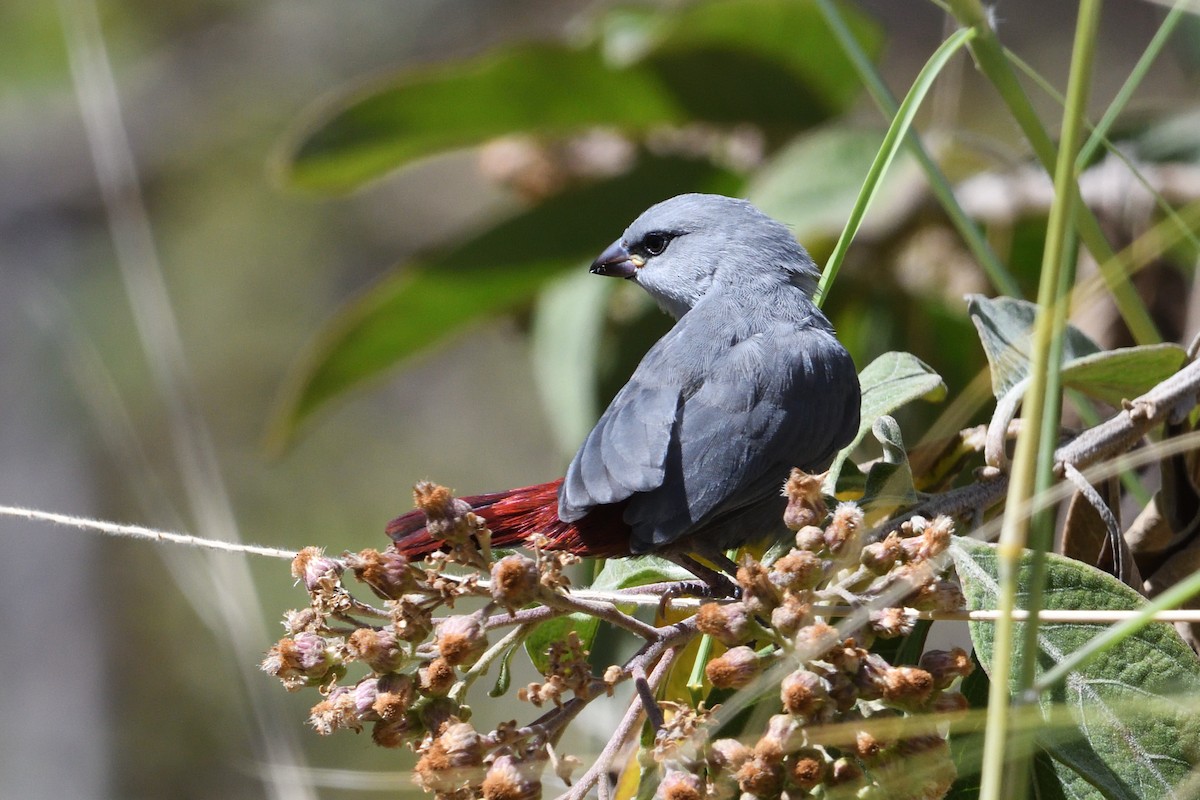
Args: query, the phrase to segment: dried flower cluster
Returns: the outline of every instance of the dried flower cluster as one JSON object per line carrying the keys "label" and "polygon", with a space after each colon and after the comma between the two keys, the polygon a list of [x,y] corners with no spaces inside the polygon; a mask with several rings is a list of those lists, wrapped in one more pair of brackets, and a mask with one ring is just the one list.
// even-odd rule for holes
{"label": "dried flower cluster", "polygon": [[[534,545],[532,556],[491,553],[487,529],[468,507],[440,486],[418,485],[416,500],[450,550],[417,566],[393,550],[368,550],[334,559],[311,547],[297,556],[292,571],[309,592],[310,607],[286,614],[287,636],[271,649],[262,666],[291,692],[310,686],[322,693],[309,721],[319,733],[369,728],[377,745],[415,750],[417,782],[440,798],[537,799],[548,769],[569,785],[577,760],[554,752],[563,731],[588,703],[632,679],[639,689],[609,744],[567,793],[577,799],[630,763],[668,800],[747,797],[885,797],[891,800],[932,800],[945,796],[955,777],[945,737],[946,720],[965,710],[966,700],[955,688],[973,666],[964,650],[925,652],[918,665],[891,665],[871,649],[876,640],[912,633],[915,609],[961,609],[964,598],[943,565],[954,527],[948,518],[912,520],[880,541],[868,541],[862,510],[844,502],[828,513],[818,477],[795,471],[785,487],[789,503],[784,520],[794,533],[795,547],[771,561],[744,556],[736,575],[739,597],[705,603],[683,622],[650,626],[607,602],[574,597],[565,570],[576,558]],[[593,674],[586,643],[573,632],[544,652],[544,680],[519,689],[516,695],[545,712],[525,726],[512,721],[487,732],[472,727],[466,689],[495,662],[508,657],[538,624],[561,614],[583,611],[644,639],[644,646],[626,662]],[[704,666],[709,706],[662,695],[670,669],[688,670],[692,665],[673,661],[699,635],[711,636],[719,653]],[[643,719],[654,728],[655,744],[632,762],[628,753]],[[384,601],[380,608],[355,598],[342,583],[347,571]],[[464,598],[476,611],[435,617]],[[756,713],[731,713],[750,704]]]}

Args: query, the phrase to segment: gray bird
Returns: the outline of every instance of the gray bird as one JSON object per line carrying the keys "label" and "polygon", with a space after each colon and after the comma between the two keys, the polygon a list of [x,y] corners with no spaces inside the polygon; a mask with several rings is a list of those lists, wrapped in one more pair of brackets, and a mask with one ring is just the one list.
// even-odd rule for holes
{"label": "gray bird", "polygon": [[[650,207],[591,265],[592,273],[634,280],[677,322],[648,352],[587,437],[562,480],[464,499],[487,522],[495,546],[521,545],[537,532],[548,537],[550,547],[599,557],[654,554],[670,557],[709,579],[712,575],[689,556],[695,553],[722,564],[721,550],[785,534],[781,488],[792,467],[819,473],[854,436],[859,425],[860,389],[853,361],[812,299],[819,273],[813,261],[785,227],[745,201],[716,195],[684,194]],[[387,529],[400,551],[416,559],[443,545],[428,533],[420,511],[393,519]]]}

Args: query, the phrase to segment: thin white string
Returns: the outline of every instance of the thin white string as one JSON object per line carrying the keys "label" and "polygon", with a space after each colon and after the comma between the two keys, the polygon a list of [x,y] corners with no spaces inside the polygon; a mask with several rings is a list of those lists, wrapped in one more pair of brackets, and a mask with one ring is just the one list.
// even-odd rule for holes
{"label": "thin white string", "polygon": [[121,524],[106,521],[19,507],[0,505],[0,515],[22,518],[35,521],[43,521],[81,529],[98,531],[108,535],[171,543],[206,549],[291,560],[296,557],[297,552],[281,549],[208,539],[191,535],[159,530],[142,526]]}
{"label": "thin white string", "polygon": [[[297,556],[296,551],[208,539],[191,535],[19,507],[0,505],[0,515],[53,523],[112,535],[264,557],[291,560]],[[1044,609],[1038,615],[1040,621],[1050,623],[1115,623],[1138,616],[1140,612],[1133,610]],[[658,606],[663,598],[653,594],[642,595],[584,589],[572,591],[580,598],[651,607]],[[1000,618],[1000,611],[992,609],[964,611],[930,612],[904,609],[910,617],[920,619],[980,621],[994,621]],[[1154,621],[1200,623],[1200,609],[1163,610],[1153,615]],[[839,616],[853,611],[849,606],[815,605],[813,611],[822,615]],[[674,607],[697,606],[706,601],[694,598],[674,598],[669,603]],[[1013,612],[1013,620],[1020,621],[1028,619],[1028,612],[1018,609]],[[479,586],[486,588],[488,581],[480,581]]]}

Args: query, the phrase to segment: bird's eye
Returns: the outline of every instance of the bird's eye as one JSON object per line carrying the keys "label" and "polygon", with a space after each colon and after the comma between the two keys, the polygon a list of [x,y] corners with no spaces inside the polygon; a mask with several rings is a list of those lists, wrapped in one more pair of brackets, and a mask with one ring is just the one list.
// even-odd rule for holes
{"label": "bird's eye", "polygon": [[654,232],[646,235],[642,240],[641,245],[643,250],[650,256],[658,256],[664,251],[669,242],[669,237],[663,233]]}

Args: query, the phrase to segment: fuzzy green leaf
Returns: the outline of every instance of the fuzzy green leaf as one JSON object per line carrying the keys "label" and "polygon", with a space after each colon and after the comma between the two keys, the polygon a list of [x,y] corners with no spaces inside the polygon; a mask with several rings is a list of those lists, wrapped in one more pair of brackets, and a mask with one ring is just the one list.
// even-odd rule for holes
{"label": "fuzzy green leaf", "polygon": [[941,377],[928,366],[910,353],[889,352],[881,355],[860,372],[859,378],[862,391],[860,425],[854,440],[840,452],[831,466],[826,486],[835,486],[848,457],[871,429],[878,418],[918,399],[939,403],[945,396],[947,389]]}
{"label": "fuzzy green leaf", "polygon": [[[1193,706],[1200,691],[1200,661],[1168,623],[1152,623],[1073,673],[1062,685],[1038,698],[1046,723],[1036,734],[1038,743],[1095,789],[1100,797],[1127,800],[1169,796],[1200,760],[1200,721]],[[1109,575],[1087,565],[1052,554],[1047,556],[1047,578],[1044,599],[1046,609],[1136,609],[1146,601],[1137,593]],[[950,549],[971,610],[997,607],[997,558],[995,546],[960,537]],[[1039,627],[1038,674],[1104,631],[1107,625],[1083,623],[1042,623]],[[989,622],[970,623],[971,636],[981,663],[989,670],[994,649],[994,625]],[[1032,556],[1027,550],[1021,559],[1019,586],[1026,587]],[[1013,641],[1022,641],[1023,623],[1016,623]],[[1018,594],[1018,607],[1024,607],[1025,590]]]}

